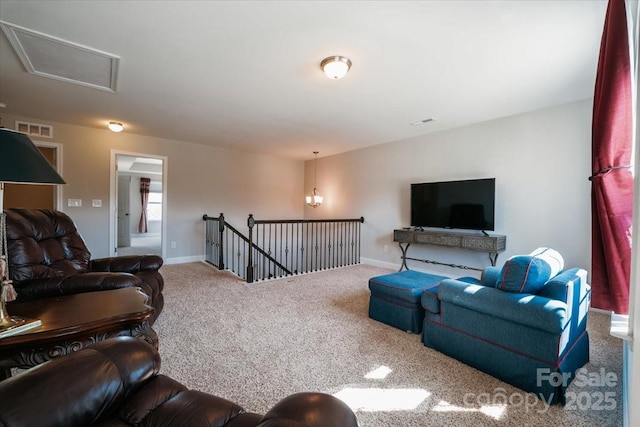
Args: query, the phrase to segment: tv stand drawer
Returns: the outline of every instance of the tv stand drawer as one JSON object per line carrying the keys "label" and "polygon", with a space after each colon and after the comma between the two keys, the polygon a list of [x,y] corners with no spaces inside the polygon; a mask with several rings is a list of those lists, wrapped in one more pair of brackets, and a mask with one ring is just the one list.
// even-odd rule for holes
{"label": "tv stand drawer", "polygon": [[414,243],[415,241],[415,231],[413,230],[394,230],[394,242],[405,243]]}
{"label": "tv stand drawer", "polygon": [[462,247],[463,236],[456,234],[451,233],[431,232],[417,232],[415,238],[415,243],[422,244],[427,244],[441,246],[458,247]]}
{"label": "tv stand drawer", "polygon": [[496,253],[504,251],[506,248],[506,236],[495,235],[497,236],[468,236],[463,238],[461,247],[465,249],[486,252]]}

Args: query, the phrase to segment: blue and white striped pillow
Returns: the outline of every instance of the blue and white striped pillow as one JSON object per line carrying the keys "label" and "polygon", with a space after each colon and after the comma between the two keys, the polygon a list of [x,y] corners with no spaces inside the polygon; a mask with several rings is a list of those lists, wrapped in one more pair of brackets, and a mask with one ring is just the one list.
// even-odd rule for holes
{"label": "blue and white striped pillow", "polygon": [[502,270],[501,275],[496,287],[507,292],[535,294],[542,288],[547,281],[558,274],[564,267],[564,262],[562,256],[555,250],[548,248],[539,248],[528,255],[522,255],[514,256],[507,260]]}

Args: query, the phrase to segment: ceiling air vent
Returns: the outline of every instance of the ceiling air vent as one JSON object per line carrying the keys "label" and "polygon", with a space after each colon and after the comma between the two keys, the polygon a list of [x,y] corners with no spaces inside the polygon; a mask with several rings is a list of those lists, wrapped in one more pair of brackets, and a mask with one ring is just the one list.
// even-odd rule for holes
{"label": "ceiling air vent", "polygon": [[39,137],[52,138],[53,136],[53,127],[49,125],[38,124],[19,121],[16,121],[16,130],[20,132],[24,133],[30,136],[35,136]]}
{"label": "ceiling air vent", "polygon": [[0,27],[7,37],[13,48],[27,71],[32,74],[115,93],[119,57],[61,39],[16,25],[5,21],[0,21]]}

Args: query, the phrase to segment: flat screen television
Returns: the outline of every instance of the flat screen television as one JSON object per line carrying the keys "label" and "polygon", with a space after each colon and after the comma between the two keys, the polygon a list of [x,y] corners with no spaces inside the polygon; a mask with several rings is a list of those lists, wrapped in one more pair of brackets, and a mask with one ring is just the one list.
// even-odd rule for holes
{"label": "flat screen television", "polygon": [[415,183],[411,185],[411,227],[431,227],[482,230],[494,231],[495,189],[495,178],[439,182]]}

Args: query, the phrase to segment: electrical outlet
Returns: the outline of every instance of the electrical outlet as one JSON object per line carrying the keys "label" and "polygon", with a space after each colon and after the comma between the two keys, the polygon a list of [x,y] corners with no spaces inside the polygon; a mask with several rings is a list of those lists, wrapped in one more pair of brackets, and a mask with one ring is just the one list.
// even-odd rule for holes
{"label": "electrical outlet", "polygon": [[171,248],[174,249],[177,247],[177,243],[174,241],[172,241],[171,244]]}
{"label": "electrical outlet", "polygon": [[384,245],[383,248],[384,252],[388,252],[388,245]]}
{"label": "electrical outlet", "polygon": [[82,200],[80,199],[68,199],[68,207],[82,207]]}

